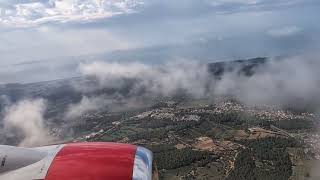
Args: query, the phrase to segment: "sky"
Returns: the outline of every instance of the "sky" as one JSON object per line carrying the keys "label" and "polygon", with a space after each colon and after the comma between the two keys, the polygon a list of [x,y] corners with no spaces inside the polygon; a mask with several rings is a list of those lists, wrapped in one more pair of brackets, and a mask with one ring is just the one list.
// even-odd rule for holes
{"label": "sky", "polygon": [[153,64],[168,61],[196,61],[211,62],[256,57],[288,56],[298,54],[318,52],[320,41],[320,26],[318,22],[320,6],[320,1],[316,0],[0,0],[0,84],[17,82],[23,83],[71,77],[77,75],[77,63],[85,61],[139,61]]}

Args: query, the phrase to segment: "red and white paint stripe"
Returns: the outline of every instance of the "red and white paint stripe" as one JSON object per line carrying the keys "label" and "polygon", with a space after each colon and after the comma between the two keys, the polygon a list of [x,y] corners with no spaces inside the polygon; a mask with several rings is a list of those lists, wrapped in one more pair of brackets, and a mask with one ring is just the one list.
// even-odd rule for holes
{"label": "red and white paint stripe", "polygon": [[9,146],[0,146],[0,179],[9,180],[92,180],[105,180],[109,179],[116,180],[130,180],[134,179],[151,180],[152,176],[152,153],[144,148],[129,144],[107,143],[73,143],[71,144],[67,144],[41,147],[37,148],[21,148]]}

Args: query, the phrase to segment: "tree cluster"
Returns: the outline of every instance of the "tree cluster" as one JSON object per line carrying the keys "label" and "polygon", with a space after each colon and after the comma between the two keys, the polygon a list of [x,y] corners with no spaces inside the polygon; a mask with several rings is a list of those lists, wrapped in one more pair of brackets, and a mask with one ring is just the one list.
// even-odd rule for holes
{"label": "tree cluster", "polygon": [[263,139],[253,140],[241,142],[248,147],[239,153],[236,160],[234,169],[227,178],[227,180],[288,180],[292,174],[292,164],[289,155],[286,150],[287,147],[299,147],[302,145],[295,140],[290,138],[267,138]]}

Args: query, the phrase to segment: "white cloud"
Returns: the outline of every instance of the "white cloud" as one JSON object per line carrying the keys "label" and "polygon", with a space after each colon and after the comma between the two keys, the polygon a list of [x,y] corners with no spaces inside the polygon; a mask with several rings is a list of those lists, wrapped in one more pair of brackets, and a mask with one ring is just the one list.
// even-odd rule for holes
{"label": "white cloud", "polygon": [[303,3],[306,3],[311,1],[313,0],[267,0],[269,1],[263,0],[207,0],[212,6],[217,7],[222,7],[222,11],[226,11],[238,9],[244,10],[248,10],[252,8],[255,10],[259,9],[260,10],[264,10],[262,9],[269,8],[286,7]]}
{"label": "white cloud", "polygon": [[104,108],[108,105],[112,104],[112,100],[107,100],[106,98],[102,97],[96,97],[90,98],[86,96],[84,96],[80,102],[76,104],[71,104],[68,108],[68,110],[64,117],[67,119],[73,119],[79,117],[88,112]]}
{"label": "white cloud", "polygon": [[237,4],[248,5],[252,5],[257,4],[261,2],[261,0],[212,0],[211,3],[214,6],[218,6],[228,4]]}
{"label": "white cloud", "polygon": [[[320,88],[319,68],[318,54],[309,56],[305,55],[278,60],[270,60],[265,64],[253,69],[256,75],[248,77],[239,72],[240,65],[233,70],[224,74],[218,78],[213,78],[211,73],[209,73],[206,64],[187,63],[165,64],[157,66],[152,66],[144,64],[132,64],[128,63],[124,64],[116,63],[97,62],[89,64],[83,64],[80,68],[83,75],[95,77],[99,81],[99,85],[103,88],[111,88],[121,94],[123,89],[127,89],[123,97],[121,101],[128,102],[127,97],[140,97],[140,103],[143,98],[148,99],[161,96],[171,97],[182,90],[188,93],[189,97],[193,98],[210,99],[225,97],[230,97],[248,105],[259,105],[263,104],[273,105],[281,107],[287,107],[292,105],[296,108],[312,108],[309,110],[318,110],[320,103],[320,98],[318,89]],[[73,112],[82,111],[85,109],[93,110],[102,104],[91,97],[91,101],[88,100],[81,102]],[[123,79],[129,77],[134,80],[134,84],[130,85],[124,83]],[[92,88],[101,88],[98,86],[92,86]],[[113,98],[110,95],[108,102]],[[104,99],[101,96],[97,98]],[[299,71],[296,70],[299,66]]]}
{"label": "white cloud", "polygon": [[61,22],[59,23],[78,21],[82,22],[90,21],[98,19],[111,17],[117,15],[130,13],[134,12],[137,7],[142,4],[142,0],[65,0],[31,1],[20,3],[16,3],[9,5],[1,5],[0,1],[0,24],[11,27],[27,27],[52,22]]}
{"label": "white cloud", "polygon": [[103,88],[112,88],[121,89],[127,85],[127,79],[133,79],[137,80],[136,85],[129,91],[133,94],[138,93],[143,89],[148,93],[155,95],[168,96],[175,94],[178,90],[184,90],[195,97],[203,97],[207,92],[207,87],[202,85],[206,83],[208,76],[207,65],[193,62],[174,62],[159,66],[155,66],[138,63],[128,63],[124,64],[118,63],[95,62],[93,63],[80,65],[80,72],[85,76],[95,77],[99,81],[99,86]]}
{"label": "white cloud", "polygon": [[0,0],[0,24],[11,27],[28,27],[48,23],[84,22],[93,21],[99,19],[108,18],[117,15],[135,12],[144,4],[148,4],[158,2],[165,4],[169,4],[172,9],[176,4],[179,9],[182,9],[188,5],[194,6],[196,4],[210,5],[214,7],[213,11],[218,12],[227,12],[237,10],[246,10],[260,8],[270,7],[289,6],[313,0],[271,0],[267,1],[261,0],[203,0],[199,1],[195,0],[182,1],[162,0],[154,0],[150,1],[144,0],[24,0],[20,1],[14,0],[11,1],[7,0]]}
{"label": "white cloud", "polygon": [[285,26],[287,27],[283,27],[269,30],[268,32],[267,30],[267,34],[273,37],[286,37],[295,35],[301,32],[302,30],[302,29],[296,26]]}
{"label": "white cloud", "polygon": [[49,131],[45,128],[44,121],[45,123],[44,117],[44,113],[46,109],[46,102],[42,99],[37,99],[35,100],[24,100],[10,106],[6,109],[4,120],[4,125],[6,129],[16,129],[20,131],[24,135],[24,139],[20,142],[20,146],[36,146],[45,144],[50,142],[53,139],[49,135]]}

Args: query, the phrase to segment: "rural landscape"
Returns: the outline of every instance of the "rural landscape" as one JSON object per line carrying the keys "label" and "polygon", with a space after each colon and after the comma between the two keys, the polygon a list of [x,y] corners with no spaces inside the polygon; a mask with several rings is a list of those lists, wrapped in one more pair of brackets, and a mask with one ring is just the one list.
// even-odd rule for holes
{"label": "rural landscape", "polygon": [[[166,96],[146,93],[147,89],[131,91],[137,87],[138,78],[121,80],[121,87],[106,87],[96,88],[99,80],[93,76],[83,77],[28,84],[6,84],[1,86],[1,144],[31,146],[72,142],[109,142],[128,143],[142,146],[151,150],[157,163],[160,179],[171,179],[256,180],[317,180],[320,176],[317,171],[320,158],[319,116],[314,110],[310,109],[301,102],[302,106],[283,104],[279,106],[268,104],[248,104],[242,102],[234,96],[216,96],[198,97],[188,94],[188,89],[174,89],[174,93]],[[225,63],[211,63],[207,67],[211,80],[217,82],[222,81],[226,74],[234,73],[245,78],[253,78],[259,69],[272,61],[265,58],[256,58],[248,60],[232,61]],[[11,122],[12,117],[19,120]],[[78,87],[88,87],[83,90]],[[27,109],[29,113],[22,113]]]}
{"label": "rural landscape", "polygon": [[320,180],[320,0],[0,0],[0,180],[203,180]]}

